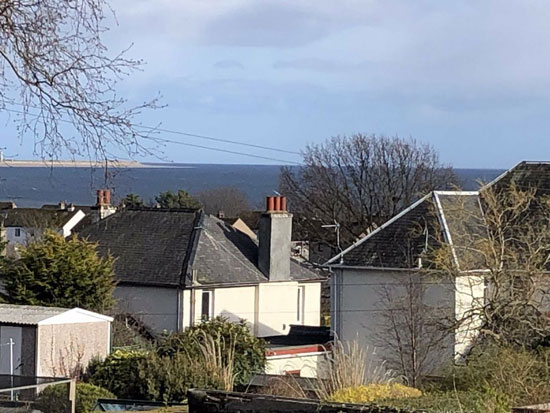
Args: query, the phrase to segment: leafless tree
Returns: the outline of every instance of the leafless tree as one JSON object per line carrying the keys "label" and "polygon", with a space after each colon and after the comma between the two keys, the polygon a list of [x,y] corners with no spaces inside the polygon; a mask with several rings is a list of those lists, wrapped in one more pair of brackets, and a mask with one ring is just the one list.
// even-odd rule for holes
{"label": "leafless tree", "polygon": [[440,307],[437,303],[431,303],[426,299],[427,281],[430,275],[421,271],[412,271],[400,277],[400,283],[388,283],[379,288],[381,316],[375,339],[383,354],[387,367],[406,379],[409,385],[416,387],[421,384],[422,378],[431,373],[441,364],[441,356],[444,352],[451,336],[445,318],[440,316],[449,309]]}
{"label": "leafless tree", "polygon": [[127,101],[116,93],[117,82],[141,66],[142,62],[126,57],[126,51],[110,56],[103,40],[108,15],[111,11],[106,0],[3,0],[0,4],[0,110],[13,115],[21,139],[30,133],[34,138],[36,153],[46,159],[54,159],[67,151],[70,156],[85,155],[92,159],[107,159],[115,148],[122,149],[132,155],[148,152],[154,145],[150,132],[133,124],[134,119],[143,109],[157,106],[156,99],[131,108]]}
{"label": "leafless tree", "polygon": [[283,168],[280,177],[280,191],[289,197],[290,207],[293,213],[309,218],[300,223],[306,227],[305,231],[318,240],[327,239],[335,239],[319,223],[333,224],[335,220],[340,224],[342,245],[347,246],[366,231],[370,231],[409,205],[421,196],[433,189],[445,189],[457,184],[457,179],[451,168],[441,163],[435,150],[429,145],[423,144],[413,139],[392,138],[381,136],[356,134],[350,137],[334,137],[321,144],[308,146],[303,153],[303,165],[297,169],[291,167]]}
{"label": "leafless tree", "polygon": [[[537,188],[524,188],[513,184],[504,186],[485,187],[480,194],[481,216],[457,200],[452,212],[456,217],[453,222],[453,245],[443,244],[434,255],[436,265],[441,274],[457,278],[457,297],[464,310],[457,315],[456,329],[465,331],[474,329],[479,333],[479,337],[506,344],[534,347],[550,339],[550,196],[537,193]],[[468,282],[481,278],[482,283]]]}
{"label": "leafless tree", "polygon": [[228,186],[205,190],[197,194],[197,199],[202,205],[206,213],[212,214],[216,214],[221,211],[228,217],[237,217],[239,213],[250,210],[251,209],[249,200],[246,194],[239,188]]}

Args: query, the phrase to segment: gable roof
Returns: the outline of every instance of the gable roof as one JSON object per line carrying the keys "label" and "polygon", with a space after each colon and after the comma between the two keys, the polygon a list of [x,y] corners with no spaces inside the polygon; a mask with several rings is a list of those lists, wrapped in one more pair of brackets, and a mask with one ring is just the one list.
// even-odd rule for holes
{"label": "gable roof", "polygon": [[482,219],[482,215],[479,203],[479,193],[475,191],[433,191],[367,235],[339,254],[329,260],[325,265],[402,269],[418,267],[419,259],[429,248],[433,248],[441,237],[451,245],[455,262],[459,266],[461,252],[457,253],[464,244],[462,226],[466,220]]}
{"label": "gable roof", "polygon": [[115,213],[81,230],[79,236],[98,243],[98,251],[103,255],[110,254],[116,258],[114,269],[117,280],[121,283],[153,285],[178,286],[182,284],[182,277],[185,273],[188,256],[193,240],[193,231],[199,216],[199,211],[193,210],[178,210],[146,209],[136,210],[126,209]]}
{"label": "gable roof", "polygon": [[64,210],[61,211],[57,210],[30,208],[14,208],[12,209],[2,210],[0,213],[4,227],[44,228],[61,228],[75,216],[79,212],[79,208],[72,211]]}
{"label": "gable roof", "polygon": [[[257,265],[258,259],[258,244],[254,239],[228,224],[224,221],[213,216],[204,214],[197,229],[197,241],[192,258],[190,262],[186,285],[199,284],[203,285],[224,284],[243,284],[267,282],[268,278],[260,271]],[[290,274],[291,280],[301,281],[324,278],[319,274],[291,259]],[[195,280],[191,279],[195,273]]]}
{"label": "gable roof", "polygon": [[5,304],[0,304],[0,323],[28,325],[42,325],[65,324],[83,323],[105,321],[112,321],[112,318],[101,314],[77,308],[70,309],[66,308],[37,306]]}

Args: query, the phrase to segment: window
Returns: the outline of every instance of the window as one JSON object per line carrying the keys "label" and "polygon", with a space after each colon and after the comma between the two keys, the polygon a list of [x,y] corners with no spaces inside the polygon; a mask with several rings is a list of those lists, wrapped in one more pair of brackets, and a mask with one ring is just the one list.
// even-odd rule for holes
{"label": "window", "polygon": [[212,291],[203,291],[202,294],[201,320],[208,320],[212,318],[213,306]]}
{"label": "window", "polygon": [[16,228],[15,231],[15,237],[19,237],[21,236],[21,232],[20,228]]}
{"label": "window", "polygon": [[303,325],[304,323],[304,307],[305,287],[303,286],[299,286],[297,292],[297,323]]}

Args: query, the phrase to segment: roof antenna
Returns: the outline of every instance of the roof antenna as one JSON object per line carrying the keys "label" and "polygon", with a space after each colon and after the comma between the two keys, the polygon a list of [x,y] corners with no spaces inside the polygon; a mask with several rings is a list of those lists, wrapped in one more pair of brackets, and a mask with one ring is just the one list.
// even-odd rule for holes
{"label": "roof antenna", "polygon": [[342,251],[343,253],[340,243],[340,224],[335,220],[334,219],[334,224],[329,224],[323,225],[320,227],[325,228],[334,228],[336,233],[337,243],[337,247],[340,253],[340,264],[343,264],[343,258]]}

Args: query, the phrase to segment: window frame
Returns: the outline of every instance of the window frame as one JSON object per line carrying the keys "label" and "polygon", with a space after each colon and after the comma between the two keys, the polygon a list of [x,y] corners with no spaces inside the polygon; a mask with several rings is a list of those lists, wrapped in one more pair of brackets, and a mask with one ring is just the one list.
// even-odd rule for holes
{"label": "window frame", "polygon": [[[214,297],[213,290],[202,290],[201,295],[201,320],[205,321],[207,320],[211,320],[213,317],[213,310],[214,306],[213,305]],[[206,295],[208,298],[208,307],[206,310],[206,315],[205,312],[205,301],[204,299]]]}
{"label": "window frame", "polygon": [[305,311],[305,286],[303,285],[298,285],[297,292],[297,307],[296,311],[297,319],[296,321],[298,325],[304,325]]}

